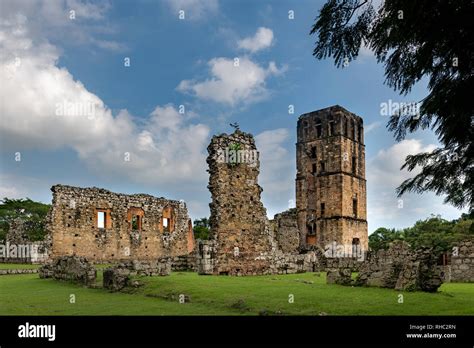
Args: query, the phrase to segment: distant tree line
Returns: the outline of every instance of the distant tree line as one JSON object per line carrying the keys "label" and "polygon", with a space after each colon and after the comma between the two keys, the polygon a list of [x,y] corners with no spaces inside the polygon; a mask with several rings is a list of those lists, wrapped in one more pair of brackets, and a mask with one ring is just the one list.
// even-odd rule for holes
{"label": "distant tree line", "polygon": [[14,220],[21,220],[24,224],[26,234],[29,241],[36,241],[43,240],[47,232],[45,227],[46,217],[50,207],[50,205],[34,201],[28,198],[24,199],[13,199],[5,198],[0,201],[0,241],[5,241],[7,233],[8,233]]}
{"label": "distant tree line", "polygon": [[391,229],[383,227],[379,228],[369,236],[369,247],[373,250],[387,249],[390,242],[398,240],[403,240],[407,242],[415,249],[421,247],[432,247],[438,255],[451,250],[459,241],[470,238],[474,238],[474,214],[464,214],[458,219],[450,221],[443,219],[438,215],[434,215],[424,220],[419,220],[411,227],[400,229]]}

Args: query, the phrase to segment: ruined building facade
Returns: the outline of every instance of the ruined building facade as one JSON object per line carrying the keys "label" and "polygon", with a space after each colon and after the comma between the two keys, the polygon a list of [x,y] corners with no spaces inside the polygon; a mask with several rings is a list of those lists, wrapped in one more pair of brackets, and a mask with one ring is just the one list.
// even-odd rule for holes
{"label": "ruined building facade", "polygon": [[107,190],[96,188],[82,188],[60,185],[56,185],[52,187],[53,196],[52,207],[49,214],[49,229],[52,242],[50,254],[51,258],[68,255],[75,255],[86,258],[90,261],[144,260],[185,255],[192,251],[194,247],[194,239],[191,222],[184,202],[159,198],[144,194],[136,194],[130,195],[114,193]]}
{"label": "ruined building facade", "polygon": [[300,233],[300,248],[306,248],[311,245],[324,246],[330,243],[359,245],[364,249],[368,249],[368,237],[366,207],[365,150],[362,118],[337,105],[301,115],[298,120],[297,129],[296,159],[297,163],[296,190],[296,202],[298,226]]}

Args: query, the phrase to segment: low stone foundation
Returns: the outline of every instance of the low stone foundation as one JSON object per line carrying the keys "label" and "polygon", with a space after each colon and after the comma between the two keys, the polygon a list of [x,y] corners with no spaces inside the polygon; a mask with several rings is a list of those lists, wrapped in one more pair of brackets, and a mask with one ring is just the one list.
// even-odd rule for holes
{"label": "low stone foundation", "polygon": [[130,277],[135,275],[156,276],[156,275],[163,276],[170,275],[172,262],[171,258],[162,258],[162,259],[151,261],[143,261],[133,260],[122,262],[112,267],[105,269],[103,273],[103,287],[113,291],[119,291],[129,285]]}
{"label": "low stone foundation", "polygon": [[195,253],[190,253],[192,254],[186,255],[173,257],[171,260],[171,270],[174,271],[178,272],[187,271],[196,271],[197,269],[197,259]]}
{"label": "low stone foundation", "polygon": [[31,274],[38,273],[38,269],[1,269],[0,271],[0,275],[10,275],[27,274]]}
{"label": "low stone foundation", "polygon": [[63,256],[55,259],[45,264],[39,268],[39,278],[52,278],[58,280],[64,280],[73,281],[84,285],[89,286],[95,283],[97,274],[95,267],[88,262],[86,258],[74,256]]}

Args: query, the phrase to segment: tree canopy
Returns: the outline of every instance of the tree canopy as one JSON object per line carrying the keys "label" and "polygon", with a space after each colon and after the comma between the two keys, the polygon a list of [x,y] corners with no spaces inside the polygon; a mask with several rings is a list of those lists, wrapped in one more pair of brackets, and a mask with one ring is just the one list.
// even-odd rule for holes
{"label": "tree canopy", "polygon": [[32,241],[43,240],[46,233],[45,226],[45,219],[50,207],[50,205],[34,201],[28,198],[24,199],[11,199],[5,198],[0,201],[0,240],[5,240],[11,224],[13,220],[20,219],[27,222],[27,232],[29,240]]}
{"label": "tree canopy", "polygon": [[210,230],[209,219],[204,217],[204,218],[199,219],[195,219],[193,225],[194,225],[193,230],[195,239],[207,240],[209,237]]}
{"label": "tree canopy", "polygon": [[459,219],[448,221],[443,219],[439,216],[433,215],[426,219],[417,221],[412,227],[398,230],[383,228],[379,228],[369,236],[369,247],[373,250],[387,249],[390,242],[397,240],[404,240],[410,244],[412,248],[416,249],[422,247],[430,247],[434,249],[435,253],[440,254],[451,250],[456,243],[465,239],[474,239],[474,215],[463,214]]}
{"label": "tree canopy", "polygon": [[397,190],[399,196],[408,191],[417,192],[433,191],[438,195],[445,195],[445,202],[460,208],[468,207],[471,212],[474,208],[474,130],[474,105],[471,100],[474,89],[474,24],[474,3],[470,0],[385,0],[377,9],[372,0],[328,0],[322,8],[310,32],[317,37],[313,54],[316,59],[333,58],[336,66],[343,67],[357,58],[362,45],[373,51],[378,63],[385,64],[385,84],[406,96],[423,77],[428,81],[428,94],[420,101],[419,114],[415,115],[401,111],[391,115],[387,126],[397,141],[403,140],[407,134],[422,129],[432,129],[438,137],[441,146],[432,151],[408,156],[402,168],[412,171],[419,166],[422,171],[401,183]]}

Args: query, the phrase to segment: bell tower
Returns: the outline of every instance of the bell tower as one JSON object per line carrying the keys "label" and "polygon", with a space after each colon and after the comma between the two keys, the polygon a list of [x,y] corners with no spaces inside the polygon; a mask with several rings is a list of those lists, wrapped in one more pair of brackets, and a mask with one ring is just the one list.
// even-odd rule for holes
{"label": "bell tower", "polygon": [[366,206],[365,149],[363,131],[363,119],[338,105],[330,107],[301,115],[298,120],[297,129],[296,159],[297,163],[296,190],[296,203],[298,223],[300,234],[300,248],[316,245],[323,248],[328,244],[334,242],[345,245],[358,245],[366,251],[368,247],[368,236]]}

